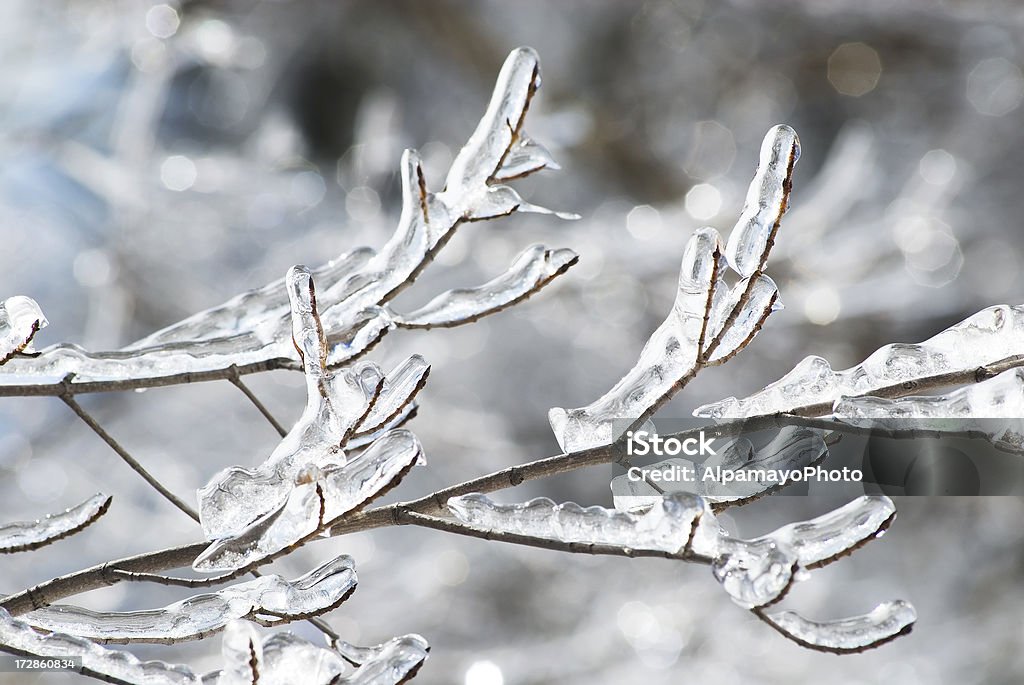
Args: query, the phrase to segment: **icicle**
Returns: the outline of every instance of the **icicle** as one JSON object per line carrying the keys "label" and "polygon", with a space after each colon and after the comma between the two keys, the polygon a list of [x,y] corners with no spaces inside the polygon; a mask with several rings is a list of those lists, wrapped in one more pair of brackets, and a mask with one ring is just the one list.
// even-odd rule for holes
{"label": "icicle", "polygon": [[777,125],[768,131],[764,138],[761,148],[759,165],[749,188],[741,216],[730,235],[725,255],[729,265],[743,277],[749,277],[763,268],[783,214],[787,207],[793,169],[800,155],[799,139],[793,129],[784,125]]}
{"label": "icicle", "polygon": [[709,303],[710,291],[717,270],[721,245],[717,232],[710,228],[702,228],[691,237],[684,252],[676,299],[671,313],[652,335],[644,347],[636,364],[609,392],[587,407],[568,410],[556,407],[549,411],[549,421],[563,452],[575,451],[613,442],[612,424],[615,419],[634,419],[646,413],[672,393],[676,385],[694,371],[705,334],[705,318]]}
{"label": "icicle", "polygon": [[[710,356],[709,363],[716,365],[724,363],[741,351],[757,334],[769,315],[782,308],[777,286],[770,277],[760,274],[750,286],[750,279],[743,279],[731,289],[729,297],[720,307],[711,306],[713,318],[709,317],[709,339],[720,336],[721,340]],[[727,318],[750,287],[747,300],[730,326],[723,334],[722,330]]]}
{"label": "icicle", "polygon": [[469,322],[511,306],[528,297],[565,272],[578,261],[578,256],[569,249],[551,250],[542,245],[536,244],[529,247],[517,257],[506,273],[476,288],[450,290],[436,297],[426,305],[406,315],[391,315],[399,326],[410,328],[425,328],[454,326]]}
{"label": "icicle", "polygon": [[11,553],[35,549],[79,532],[100,518],[109,508],[112,498],[102,494],[98,494],[83,502],[60,513],[49,515],[42,519],[28,522],[16,522],[0,525],[0,553]]}
{"label": "icicle", "polygon": [[292,488],[283,503],[235,534],[216,540],[194,562],[193,569],[204,572],[223,572],[245,567],[292,547],[313,534],[328,527],[332,521],[363,506],[396,485],[415,464],[424,463],[421,446],[413,434],[405,430],[394,430],[384,435],[363,452],[343,465],[335,465],[322,469],[312,467],[303,471],[300,484]]}
{"label": "icicle", "polygon": [[813,568],[825,565],[846,554],[874,538],[889,525],[896,515],[896,509],[891,499],[884,496],[862,496],[839,508],[811,520],[789,524],[752,542],[770,541],[793,550],[801,567]]}
{"label": "icicle", "polygon": [[916,612],[911,604],[901,600],[884,602],[868,614],[836,620],[819,622],[807,619],[794,612],[766,613],[762,615],[771,625],[791,639],[805,646],[837,653],[860,652],[877,646],[910,632],[916,619]]}
{"label": "icicle", "polygon": [[496,504],[483,494],[475,493],[448,499],[448,508],[457,519],[469,525],[490,530],[575,543],[605,544],[677,553],[684,547],[692,532],[695,517],[703,510],[700,499],[685,493],[672,494],[663,498],[644,514],[633,514],[595,506],[585,508],[573,502],[558,504],[547,498],[538,498],[525,503],[509,505]]}
{"label": "icicle", "polygon": [[0,367],[27,348],[38,331],[49,324],[36,301],[24,296],[13,296],[0,303]]}
{"label": "icicle", "polygon": [[740,418],[779,413],[791,413],[801,408],[826,404],[830,406],[841,397],[865,395],[884,388],[916,383],[933,376],[967,372],[1024,352],[1024,305],[1011,306],[1001,305],[984,309],[920,344],[893,344],[882,347],[859,365],[842,371],[834,371],[825,359],[813,356],[805,358],[789,373],[760,391],[744,399],[732,397],[697,408],[694,415],[713,418]]}
{"label": "icicle", "polygon": [[82,637],[63,633],[40,634],[25,620],[12,618],[5,609],[0,608],[0,650],[23,656],[28,655],[45,659],[62,659],[81,658],[82,668],[80,673],[97,676],[113,682],[132,683],[144,683],[148,685],[200,685],[200,678],[186,666],[156,661],[143,662],[128,652],[106,648]]}
{"label": "icicle", "polygon": [[211,593],[200,594],[159,609],[128,612],[98,612],[74,606],[55,605],[35,610],[25,615],[26,620],[36,628],[53,632],[63,632],[108,643],[146,642],[165,643],[198,639],[220,630],[231,620],[242,618],[282,620],[293,620],[318,615],[332,609],[345,600],[356,587],[356,575],[351,557],[341,556],[292,581],[287,581],[276,575],[265,576]]}

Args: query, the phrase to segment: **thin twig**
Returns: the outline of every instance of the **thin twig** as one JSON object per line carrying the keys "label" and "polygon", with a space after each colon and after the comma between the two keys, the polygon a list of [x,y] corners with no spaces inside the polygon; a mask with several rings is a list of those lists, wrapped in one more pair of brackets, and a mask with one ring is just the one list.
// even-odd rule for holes
{"label": "thin twig", "polygon": [[234,373],[228,377],[228,380],[242,392],[264,417],[269,422],[282,438],[286,436],[288,432],[282,425],[252,391],[241,379],[237,366],[232,366],[231,369]]}
{"label": "thin twig", "polygon": [[151,474],[97,423],[95,419],[80,406],[71,394],[62,394],[61,398],[70,409],[106,443],[116,453],[152,487],[171,503],[195,521],[199,523],[199,516],[197,512],[168,489],[157,479]]}

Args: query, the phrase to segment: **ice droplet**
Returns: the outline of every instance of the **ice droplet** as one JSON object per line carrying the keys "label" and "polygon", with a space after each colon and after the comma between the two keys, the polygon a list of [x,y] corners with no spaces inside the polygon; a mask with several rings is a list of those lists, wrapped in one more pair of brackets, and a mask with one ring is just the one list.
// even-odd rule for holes
{"label": "ice droplet", "polygon": [[99,612],[68,605],[54,605],[29,612],[25,617],[34,627],[53,632],[63,632],[108,643],[146,642],[161,643],[199,639],[222,628],[233,619],[265,616],[291,620],[318,615],[333,608],[345,600],[354,589],[357,583],[353,560],[347,556],[341,556],[292,581],[287,581],[277,575],[268,575],[211,593],[199,594],[159,609],[128,612]]}
{"label": "ice droplet", "polygon": [[767,132],[762,143],[759,164],[749,188],[741,215],[730,235],[726,249],[726,258],[730,266],[743,277],[750,277],[763,267],[783,214],[787,207],[793,169],[800,155],[799,138],[793,129],[784,125],[777,125]]}
{"label": "ice droplet", "polygon": [[9,553],[32,550],[78,532],[93,523],[107,511],[113,498],[102,494],[97,494],[83,502],[60,513],[49,515],[42,519],[26,522],[14,522],[0,525],[0,553]]}
{"label": "ice droplet", "polygon": [[49,323],[37,303],[30,298],[23,296],[13,296],[0,303],[0,367],[28,347],[36,333]]}
{"label": "ice droplet", "polygon": [[916,620],[916,612],[911,604],[901,600],[882,603],[869,613],[864,615],[829,621],[813,621],[793,612],[784,612],[762,615],[769,623],[801,644],[837,653],[859,652],[879,645],[909,632]]}
{"label": "ice droplet", "polygon": [[705,315],[718,266],[721,243],[718,233],[713,228],[701,228],[693,234],[684,251],[676,298],[671,312],[646,343],[635,366],[605,395],[586,407],[567,410],[555,407],[549,411],[549,421],[563,452],[576,451],[613,442],[612,424],[615,419],[640,417],[673,393],[676,385],[694,371],[705,332]]}
{"label": "ice droplet", "polygon": [[1024,336],[1024,305],[998,305],[981,311],[919,344],[892,344],[880,348],[861,364],[842,371],[834,371],[825,359],[813,356],[805,358],[789,373],[760,391],[742,399],[732,397],[700,407],[693,413],[697,416],[716,418],[740,418],[779,413],[791,413],[801,408],[824,404],[831,405],[843,396],[857,396],[875,392],[883,388],[915,383],[933,376],[966,372],[1024,352],[1021,341]]}

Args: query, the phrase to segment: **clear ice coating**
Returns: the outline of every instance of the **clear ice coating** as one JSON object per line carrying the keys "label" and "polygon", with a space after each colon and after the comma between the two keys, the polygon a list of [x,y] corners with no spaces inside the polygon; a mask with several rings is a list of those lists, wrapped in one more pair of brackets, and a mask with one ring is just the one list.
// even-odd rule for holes
{"label": "clear ice coating", "polygon": [[76,533],[90,525],[103,515],[109,508],[112,498],[102,494],[97,494],[81,503],[62,512],[49,515],[42,519],[31,521],[0,524],[0,553],[9,553],[32,550]]}
{"label": "clear ice coating", "polygon": [[730,235],[725,254],[728,264],[743,277],[750,277],[762,269],[782,217],[787,207],[793,169],[800,155],[799,138],[793,129],[784,125],[776,125],[767,132],[761,146],[759,164],[749,188],[741,215]]}
{"label": "clear ice coating", "polygon": [[910,631],[916,619],[916,612],[912,605],[902,600],[883,602],[868,614],[829,621],[812,621],[794,612],[762,613],[763,618],[781,632],[803,645],[837,653],[859,652],[882,644]]}
{"label": "clear ice coating", "polygon": [[529,247],[519,255],[505,273],[482,285],[474,288],[450,290],[441,294],[422,307],[405,315],[392,314],[392,319],[400,326],[410,328],[448,327],[462,324],[504,309],[526,298],[566,271],[579,260],[573,251],[566,249],[551,250],[538,243]]}
{"label": "clear ice coating", "polygon": [[429,647],[424,639],[415,634],[395,638],[375,647],[357,647],[339,640],[336,649],[319,646],[289,632],[277,632],[262,640],[252,625],[244,621],[233,621],[226,627],[222,647],[224,669],[204,676],[205,685],[251,685],[257,681],[261,685],[293,685],[300,673],[302,685],[396,685],[411,678],[426,659]]}
{"label": "clear ice coating", "polygon": [[346,660],[359,666],[355,672],[337,682],[342,684],[355,685],[395,685],[406,682],[414,676],[428,656],[429,646],[427,641],[421,636],[414,633],[394,638],[385,643],[371,647],[357,647],[343,641],[338,641],[336,649]]}
{"label": "clear ice coating", "polygon": [[742,399],[732,397],[700,407],[693,414],[714,419],[739,418],[792,412],[800,408],[825,404],[830,406],[842,397],[865,395],[887,387],[909,384],[937,375],[966,372],[1024,352],[1024,305],[988,307],[919,344],[891,344],[880,348],[858,366],[835,372],[824,358],[813,356],[806,357],[792,371],[760,391]]}
{"label": "clear ice coating", "polygon": [[0,608],[0,650],[22,655],[30,655],[46,659],[81,658],[84,673],[98,676],[111,682],[140,683],[147,685],[200,685],[201,679],[186,666],[156,661],[142,661],[128,652],[106,648],[80,636],[57,632],[42,634],[38,632],[25,620],[13,618],[5,609]]}
{"label": "clear ice coating", "polygon": [[718,552],[711,564],[712,573],[736,604],[748,609],[765,606],[779,600],[789,588],[799,568],[797,556],[789,546],[768,538],[749,541],[723,536],[718,542]]}
{"label": "clear ice coating", "polygon": [[495,503],[483,494],[472,493],[448,499],[448,508],[457,519],[468,525],[489,530],[574,543],[583,543],[624,546],[636,549],[657,550],[674,554],[682,551],[690,538],[697,518],[704,512],[703,502],[697,497],[684,493],[676,493],[663,497],[642,515],[594,506],[585,508],[573,502],[558,504],[547,498],[537,498],[524,503],[506,505]]}
{"label": "clear ice coating", "polygon": [[55,605],[35,610],[25,615],[25,620],[38,629],[54,632],[66,633],[107,643],[147,642],[164,643],[200,639],[223,628],[230,620],[244,618],[287,621],[315,616],[335,608],[354,590],[357,582],[353,559],[343,555],[292,581],[287,581],[277,575],[268,575],[214,592],[197,595],[159,609],[127,612],[98,612],[70,605]]}
{"label": "clear ice coating", "polygon": [[933,419],[981,417],[1017,419],[1024,416],[1024,368],[1014,368],[1003,372],[987,380],[960,388],[939,396],[915,396],[892,399],[873,397],[841,397],[834,403],[833,412],[837,418],[849,421],[860,419]]}
{"label": "clear ice coating", "polygon": [[[546,168],[556,168],[546,151],[526,135],[522,127],[529,104],[540,83],[538,58],[533,50],[521,47],[510,54],[500,73],[488,109],[469,141],[455,158],[442,193],[428,193],[416,152],[407,149],[401,160],[402,212],[396,231],[378,253],[366,247],[355,250],[314,271],[322,286],[319,311],[329,346],[327,365],[342,365],[363,354],[396,325],[384,305],[421,273],[461,223],[520,212],[553,212],[524,202],[511,187],[496,184]],[[214,373],[276,359],[294,359],[286,281],[278,281],[186,319],[119,350],[91,352],[70,343],[50,346],[32,357],[16,357],[0,369],[0,385],[38,385],[58,383],[73,372],[73,382],[112,381],[161,378],[183,374]],[[0,317],[0,360],[15,352],[27,339],[19,334],[25,318],[17,315],[18,335],[9,334],[15,328]],[[564,260],[566,254],[557,252],[552,261]],[[554,276],[535,286],[540,288]]]}
{"label": "clear ice coating", "polygon": [[864,495],[841,507],[811,520],[789,524],[752,542],[758,542],[768,540],[792,550],[802,568],[813,568],[825,565],[846,554],[874,538],[890,524],[896,514],[896,509],[891,499],[885,496]]}
{"label": "clear ice coating", "polygon": [[1024,368],[1015,368],[1003,372],[990,379],[960,388],[939,396],[916,396],[893,399],[874,397],[842,397],[833,405],[833,414],[838,420],[855,425],[896,430],[919,427],[943,431],[943,423],[932,421],[924,424],[907,421],[907,419],[958,419],[948,425],[948,430],[969,431],[986,436],[998,448],[1018,452],[1024,450]]}
{"label": "clear ice coating", "polygon": [[705,317],[718,268],[721,243],[718,233],[713,228],[701,228],[690,238],[684,251],[676,298],[671,312],[646,343],[635,366],[607,393],[589,406],[575,409],[552,408],[549,412],[549,422],[563,452],[576,451],[613,442],[612,425],[616,419],[642,416],[673,393],[677,385],[695,370],[705,337]]}
{"label": "clear ice coating", "polygon": [[414,465],[424,463],[422,449],[419,442],[411,432],[399,428],[385,434],[364,451],[347,462],[322,469],[312,466],[304,469],[282,503],[234,534],[216,540],[192,563],[195,570],[205,572],[223,572],[245,567],[290,548],[312,535],[329,527],[331,522],[350,512],[357,510],[396,485]]}
{"label": "clear ice coating", "polygon": [[[760,273],[755,279],[743,279],[729,291],[729,295],[720,307],[712,306],[711,315],[708,323],[709,339],[720,337],[719,343],[711,353],[707,361],[715,365],[725,363],[743,349],[757,334],[769,315],[782,307],[777,286],[771,278]],[[747,299],[728,328],[724,329],[725,322],[745,294]]]}
{"label": "clear ice coating", "polygon": [[0,366],[4,365],[16,355],[23,351],[30,345],[35,334],[49,323],[39,307],[33,299],[23,296],[13,296],[0,303]]}
{"label": "clear ice coating", "polygon": [[343,450],[349,438],[359,430],[370,432],[379,430],[400,415],[425,383],[430,367],[420,355],[413,355],[386,377],[374,363],[360,362],[337,372],[326,369],[328,346],[318,315],[318,304],[310,272],[303,267],[292,267],[287,280],[291,300],[293,340],[303,364],[307,385],[307,404],[302,416],[265,462],[254,469],[233,466],[219,472],[198,492],[200,519],[208,539],[224,539],[238,534],[259,518],[280,508],[298,482],[308,480],[311,472],[322,472],[345,465],[347,458]]}

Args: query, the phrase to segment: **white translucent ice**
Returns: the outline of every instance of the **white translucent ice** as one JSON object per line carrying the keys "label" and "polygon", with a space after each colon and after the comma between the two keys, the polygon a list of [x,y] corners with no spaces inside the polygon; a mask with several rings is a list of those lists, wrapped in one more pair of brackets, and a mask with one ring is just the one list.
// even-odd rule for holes
{"label": "white translucent ice", "polygon": [[222,649],[225,668],[204,678],[207,685],[291,685],[295,684],[300,673],[302,685],[396,685],[412,677],[427,657],[429,648],[425,640],[417,635],[405,635],[374,647],[356,647],[339,640],[336,649],[319,646],[289,632],[277,632],[262,640],[250,623],[235,620],[226,627]]}
{"label": "white translucent ice", "polygon": [[859,652],[879,645],[908,632],[916,620],[916,612],[910,604],[901,600],[882,603],[868,614],[830,621],[812,621],[794,612],[766,613],[762,616],[779,630],[801,644],[838,653]]}
{"label": "white translucent ice", "polygon": [[156,661],[142,661],[128,652],[103,647],[85,638],[58,632],[43,634],[39,633],[25,620],[12,618],[5,609],[0,608],[0,650],[23,656],[33,656],[48,659],[81,658],[82,672],[110,682],[151,685],[200,685],[201,679],[186,666]]}
{"label": "white translucent ice", "polygon": [[549,421],[563,452],[576,451],[613,442],[612,425],[616,419],[635,419],[646,414],[672,394],[677,386],[694,372],[705,335],[705,317],[718,266],[721,243],[718,233],[713,228],[701,228],[691,237],[684,252],[675,301],[671,312],[646,343],[635,366],[606,394],[587,407],[566,410],[558,407],[549,410]]}
{"label": "white translucent ice", "polygon": [[307,404],[302,416],[266,461],[254,469],[234,466],[219,472],[199,492],[199,512],[205,534],[212,540],[237,535],[256,520],[281,506],[304,472],[308,478],[309,470],[324,471],[345,465],[347,458],[342,448],[360,426],[371,432],[397,416],[422,387],[429,369],[422,357],[414,354],[387,378],[374,363],[362,362],[337,372],[327,371],[326,360],[329,350],[318,315],[317,300],[310,272],[303,267],[292,267],[287,280],[291,300],[293,340],[303,364],[307,385]]}
{"label": "white translucent ice", "polygon": [[293,547],[306,538],[329,527],[332,522],[344,515],[360,508],[395,486],[414,465],[424,463],[421,444],[409,430],[397,429],[385,434],[364,451],[344,464],[329,466],[323,469],[314,466],[304,469],[282,503],[238,532],[216,540],[195,560],[193,566],[197,571],[210,572],[229,571],[244,567]]}
{"label": "white translucent ice", "polygon": [[38,304],[30,298],[23,296],[13,296],[0,303],[0,367],[6,363],[16,355],[28,347],[36,333],[48,323]]}
{"label": "white translucent ice", "polygon": [[69,605],[55,605],[32,611],[25,615],[25,620],[37,628],[53,632],[63,632],[108,643],[148,642],[165,643],[199,639],[220,630],[232,619],[247,618],[288,621],[317,615],[332,609],[345,600],[355,588],[357,580],[352,557],[341,556],[292,581],[287,581],[277,575],[268,575],[214,592],[197,595],[159,609],[128,612],[99,612]]}
{"label": "white translucent ice", "polygon": [[674,554],[682,551],[690,537],[697,517],[705,510],[700,498],[684,493],[665,496],[645,513],[636,514],[595,506],[585,508],[573,502],[558,504],[547,498],[537,498],[524,503],[506,505],[493,502],[483,494],[474,493],[448,499],[448,508],[457,519],[468,525],[489,530],[572,543],[624,546],[636,549],[658,550]]}
{"label": "white translucent ice", "polygon": [[14,522],[0,525],[0,553],[8,553],[32,550],[78,532],[93,523],[108,510],[112,498],[102,494],[97,494],[81,503],[60,513],[52,514],[36,521]]}
{"label": "white translucent ice", "polygon": [[762,269],[783,214],[787,207],[793,169],[800,155],[799,139],[793,129],[784,125],[776,125],[765,136],[761,147],[759,164],[749,188],[741,215],[729,237],[725,253],[728,264],[743,277],[750,277]]}
{"label": "white translucent ice", "polygon": [[841,397],[862,395],[893,386],[912,387],[923,379],[946,374],[966,372],[1024,352],[1024,305],[988,307],[920,344],[890,344],[879,349],[858,366],[835,372],[824,358],[813,356],[807,357],[785,376],[743,400],[732,397],[697,408],[694,415],[713,418],[738,418],[789,412],[805,407],[827,405],[825,412]]}
{"label": "white translucent ice", "polygon": [[517,257],[506,273],[480,286],[473,288],[451,290],[441,294],[419,309],[403,315],[393,314],[392,318],[400,326],[411,328],[447,327],[466,323],[511,306],[542,288],[553,279],[566,271],[579,260],[575,252],[566,249],[552,250],[537,244],[529,247]]}
{"label": "white translucent ice", "polygon": [[[395,233],[378,252],[362,247],[315,271],[322,285],[320,313],[329,346],[327,361],[333,367],[350,361],[374,346],[395,324],[385,306],[394,295],[415,280],[461,223],[525,211],[551,212],[523,201],[511,187],[496,183],[555,166],[541,146],[529,140],[523,129],[526,112],[540,82],[538,58],[530,48],[513,50],[502,68],[489,107],[471,139],[455,158],[442,193],[428,192],[416,152],[407,150],[401,159],[402,211]],[[262,364],[275,359],[294,359],[286,296],[287,283],[278,281],[170,326],[118,351],[91,352],[71,344],[51,346],[33,357],[17,357],[0,369],[0,385],[56,384],[74,373],[73,383],[162,378],[188,373],[194,375],[222,373],[228,369]],[[0,346],[0,360],[26,340],[18,334],[14,346]],[[0,341],[7,338],[0,323]]]}

